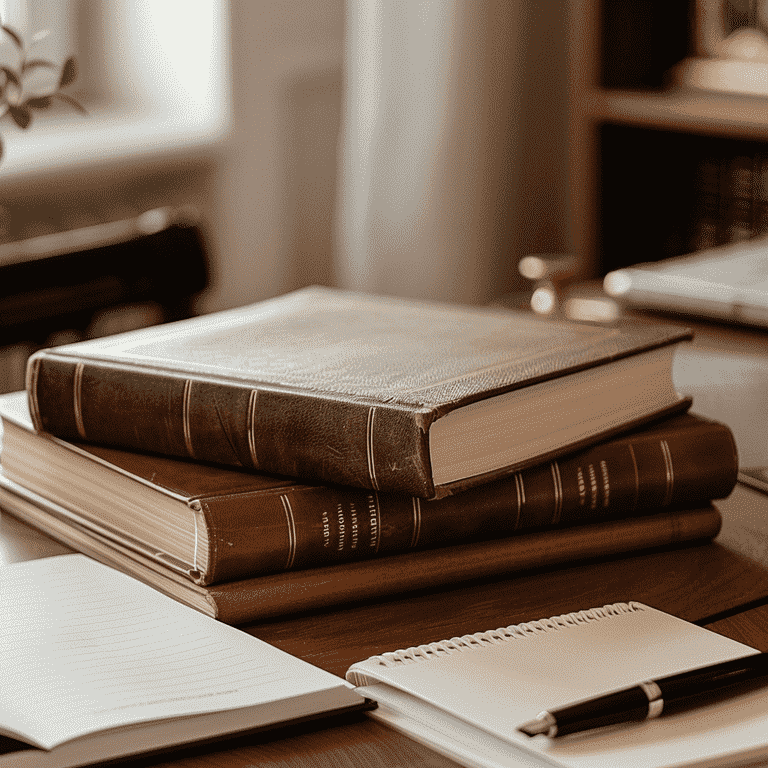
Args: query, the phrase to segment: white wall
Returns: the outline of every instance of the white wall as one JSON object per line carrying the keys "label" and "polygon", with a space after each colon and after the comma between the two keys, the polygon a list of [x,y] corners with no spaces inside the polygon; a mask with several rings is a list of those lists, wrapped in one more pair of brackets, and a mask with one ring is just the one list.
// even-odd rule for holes
{"label": "white wall", "polygon": [[[517,286],[516,262],[524,253],[563,251],[566,242],[565,21],[560,0],[452,0],[437,4],[416,0],[321,0],[301,2],[231,0],[234,127],[217,180],[213,217],[218,270],[208,307],[230,306],[274,295],[315,281],[384,292],[480,303]],[[377,38],[394,45],[389,56],[376,48]],[[380,77],[389,76],[386,92],[375,90]],[[370,139],[378,129],[378,145]],[[362,236],[367,244],[350,242]]]}
{"label": "white wall", "polygon": [[214,282],[205,306],[210,309],[238,305],[280,293],[310,282],[328,282],[332,255],[332,226],[336,179],[336,155],[341,103],[344,0],[230,0],[233,109],[234,122],[213,181],[210,238],[215,255]]}
{"label": "white wall", "polygon": [[515,265],[520,252],[522,160],[519,152],[525,119],[526,48],[529,26],[526,0],[442,0],[359,0],[350,4],[347,61],[349,66],[340,206],[338,277],[345,286],[369,291],[471,303],[485,303],[516,284]]}

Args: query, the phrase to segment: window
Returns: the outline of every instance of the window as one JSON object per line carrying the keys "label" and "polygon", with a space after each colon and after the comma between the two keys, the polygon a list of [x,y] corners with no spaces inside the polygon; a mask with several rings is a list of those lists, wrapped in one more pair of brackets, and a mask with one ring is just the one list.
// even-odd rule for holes
{"label": "window", "polygon": [[97,164],[113,159],[144,158],[193,149],[198,150],[216,143],[230,125],[228,0],[11,0],[0,0],[0,12],[3,22],[21,31],[27,41],[38,31],[50,28],[50,34],[34,44],[40,56],[58,62],[75,50],[81,75],[74,88],[86,89],[78,94],[90,109],[88,119],[62,112],[23,133],[13,128],[0,128],[8,149],[0,167],[0,184],[31,172],[33,168],[52,169]]}

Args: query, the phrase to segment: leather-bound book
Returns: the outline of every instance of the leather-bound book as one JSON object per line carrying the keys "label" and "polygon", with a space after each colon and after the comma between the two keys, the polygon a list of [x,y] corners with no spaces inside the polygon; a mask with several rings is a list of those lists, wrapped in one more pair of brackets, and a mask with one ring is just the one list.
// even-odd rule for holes
{"label": "leather-bound book", "polygon": [[193,583],[175,564],[160,559],[150,549],[119,542],[92,527],[81,517],[0,476],[0,509],[78,551],[132,575],[175,599],[227,624],[244,624],[309,611],[316,611],[430,589],[446,588],[479,579],[498,578],[521,572],[666,547],[674,547],[711,540],[719,533],[722,522],[720,512],[713,505],[546,531],[525,533],[517,536],[389,556],[383,558],[240,579],[208,586]]}
{"label": "leather-bound book", "polygon": [[698,506],[728,495],[736,483],[738,464],[734,440],[728,426],[685,413],[581,451],[446,498],[428,500],[397,493],[378,493],[349,487],[303,483],[287,478],[170,458],[64,441],[33,431],[23,392],[0,396],[4,438],[1,457],[4,477],[76,514],[78,523],[129,547],[146,550],[196,583],[207,585],[274,573],[332,566],[408,552],[510,536],[652,514],[669,509]]}
{"label": "leather-bound book", "polygon": [[675,344],[691,335],[685,329],[642,326],[609,328],[546,320],[529,314],[380,297],[326,288],[309,288],[256,304],[161,326],[43,350],[31,357],[26,378],[35,428],[71,441],[83,441],[262,470],[268,472],[383,491],[399,491],[425,498],[444,496],[496,479],[688,405],[672,384],[671,365]]}

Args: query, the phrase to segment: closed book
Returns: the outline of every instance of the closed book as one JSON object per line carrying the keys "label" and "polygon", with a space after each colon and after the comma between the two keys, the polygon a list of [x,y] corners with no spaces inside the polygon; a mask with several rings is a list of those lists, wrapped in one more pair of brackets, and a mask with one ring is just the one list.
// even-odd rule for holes
{"label": "closed book", "polygon": [[382,297],[315,287],[249,306],[174,323],[40,351],[31,357],[26,378],[34,427],[70,441],[83,441],[262,470],[266,472],[429,498],[448,495],[489,481],[685,407],[689,402],[676,392],[670,371],[675,344],[690,337],[689,330],[645,326],[612,328],[551,321],[528,314]]}
{"label": "closed book", "polygon": [[720,532],[722,517],[714,505],[546,531],[532,532],[504,538],[389,556],[378,559],[262,576],[205,586],[192,582],[179,566],[134,542],[118,541],[75,513],[11,481],[0,472],[0,509],[74,549],[130,574],[182,602],[225,623],[239,625],[309,611],[321,611],[331,607],[364,602],[427,589],[446,588],[472,580],[502,577],[521,572],[653,549],[711,540]]}
{"label": "closed book", "polygon": [[120,541],[132,540],[179,564],[190,579],[206,585],[283,571],[328,566],[417,550],[513,535],[528,530],[555,528],[652,513],[668,508],[698,506],[728,495],[736,484],[738,461],[733,435],[726,425],[686,413],[658,422],[559,459],[442,499],[425,500],[399,493],[377,493],[349,487],[303,483],[286,478],[184,460],[60,440],[33,430],[23,392],[0,396],[0,417],[5,428],[1,458],[5,477],[71,510]]}

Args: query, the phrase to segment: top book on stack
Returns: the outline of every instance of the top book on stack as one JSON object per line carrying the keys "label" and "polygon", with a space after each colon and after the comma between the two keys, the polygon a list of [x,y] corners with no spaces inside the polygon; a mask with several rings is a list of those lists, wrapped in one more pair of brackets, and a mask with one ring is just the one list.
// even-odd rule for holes
{"label": "top book on stack", "polygon": [[691,402],[676,392],[671,375],[675,343],[691,337],[687,330],[654,327],[608,328],[545,320],[529,314],[381,297],[314,286],[253,305],[145,329],[39,351],[30,358],[27,375],[30,410],[36,428],[67,440],[97,443],[378,490],[401,491],[428,499],[448,495],[555,457],[661,415],[685,409]]}

